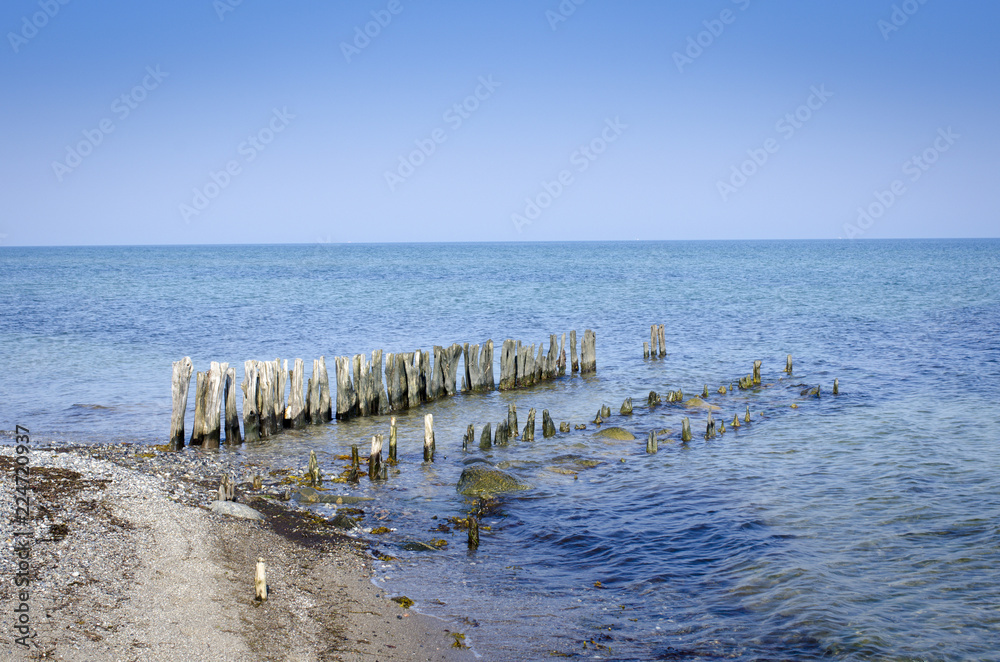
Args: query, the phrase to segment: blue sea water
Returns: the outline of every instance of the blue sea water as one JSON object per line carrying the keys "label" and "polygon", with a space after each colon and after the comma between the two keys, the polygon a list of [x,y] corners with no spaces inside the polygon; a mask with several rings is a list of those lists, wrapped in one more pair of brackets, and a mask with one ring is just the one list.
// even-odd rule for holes
{"label": "blue sea water", "polygon": [[[420,610],[451,619],[487,659],[544,659],[555,653],[608,659],[867,660],[1000,660],[1000,361],[1000,241],[996,240],[665,242],[45,248],[0,248],[0,429],[28,426],[34,437],[54,443],[110,441],[164,443],[169,429],[171,362],[187,355],[201,371],[214,359],[242,368],[244,359],[328,357],[373,351],[397,352],[492,338],[497,348],[505,337],[548,344],[549,333],[596,331],[598,370],[518,391],[460,395],[400,414],[400,464],[386,483],[337,487],[377,498],[369,514],[396,531],[375,541],[377,551],[397,558],[379,565],[378,582],[417,601]],[[338,456],[389,426],[384,416],[293,431],[231,451],[255,460],[299,466],[314,449],[328,474],[339,472]],[[471,503],[454,490],[460,472],[471,459],[488,458],[534,487],[504,499],[486,520],[479,551],[466,551],[464,533],[433,531],[450,516],[464,516]],[[466,426],[500,422],[513,401],[522,426],[530,406],[589,429],[490,449],[460,450]],[[674,405],[646,408],[648,391],[698,393],[707,384],[726,424],[749,404],[755,421],[714,440],[703,440],[704,412]],[[589,423],[603,403],[616,413],[609,422],[635,431],[636,442],[603,441]],[[749,373],[754,359],[763,360],[764,390],[717,395],[715,389]],[[666,324],[668,356],[646,361],[641,350],[652,323]],[[421,463],[422,416],[434,413],[438,455],[434,464]],[[448,539],[441,552],[419,554],[398,549],[402,540]],[[668,430],[654,456],[644,453],[648,430]],[[682,416],[690,417],[696,438],[686,446],[677,441]],[[626,395],[636,402],[631,418],[616,415]],[[800,385],[822,385],[820,399],[802,397]],[[792,379],[780,372],[789,352],[796,362]],[[577,458],[600,463],[582,469]],[[842,394],[829,393],[836,377]]]}

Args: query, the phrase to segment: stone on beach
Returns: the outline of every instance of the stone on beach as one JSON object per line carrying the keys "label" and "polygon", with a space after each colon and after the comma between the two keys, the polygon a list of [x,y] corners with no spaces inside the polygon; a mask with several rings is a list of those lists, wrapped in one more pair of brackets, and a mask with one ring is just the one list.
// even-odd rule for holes
{"label": "stone on beach", "polygon": [[210,506],[210,510],[217,513],[245,519],[260,520],[265,520],[264,516],[258,511],[248,506],[230,501],[213,501]]}

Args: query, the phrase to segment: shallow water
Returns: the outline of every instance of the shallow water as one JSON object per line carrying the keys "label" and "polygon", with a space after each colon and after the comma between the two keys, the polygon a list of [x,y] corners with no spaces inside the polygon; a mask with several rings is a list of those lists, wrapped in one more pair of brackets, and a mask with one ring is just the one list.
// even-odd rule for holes
{"label": "shallow water", "polygon": [[[388,589],[416,599],[421,610],[453,618],[486,658],[535,659],[551,651],[610,659],[999,659],[1000,461],[996,384],[1000,382],[1000,241],[700,242],[4,249],[0,253],[0,359],[8,368],[0,385],[4,430],[21,423],[45,441],[165,441],[169,425],[170,362],[189,354],[199,370],[215,359],[241,367],[247,358],[326,358],[374,350],[404,351],[457,342],[501,341],[508,336],[535,343],[571,329],[597,331],[598,371],[514,392],[460,395],[400,414],[400,464],[384,485],[337,486],[347,493],[379,496],[367,519],[397,529],[374,544],[378,551],[398,558],[378,571]],[[472,505],[453,488],[465,463],[479,457],[500,464],[535,488],[500,500],[476,553],[466,551],[464,532],[431,532],[450,516],[463,516]],[[383,416],[292,432],[231,452],[297,467],[315,449],[329,475],[344,465],[336,457],[389,425]],[[726,425],[750,403],[755,422],[714,440],[703,440],[705,414],[673,405],[645,408],[648,390],[700,393],[706,383]],[[499,422],[515,402],[522,427],[530,407],[539,409],[536,442],[462,453],[465,426]],[[603,403],[616,412],[608,422],[634,430],[635,442],[607,442],[588,429],[541,439],[541,409],[549,409],[555,421],[589,422]],[[720,395],[714,390],[749,372],[753,359],[763,359],[764,390]],[[668,357],[644,361],[641,347],[655,321],[667,324]],[[434,413],[438,455],[432,466],[421,463],[422,416]],[[434,553],[403,552],[401,541],[448,539],[448,548]],[[649,429],[669,429],[656,456],[644,453]],[[691,416],[695,439],[684,447],[676,439],[683,415]],[[625,395],[633,397],[636,411],[628,420],[616,414]],[[823,385],[820,399],[801,397],[799,384]],[[787,352],[796,358],[793,378],[781,374]],[[580,469],[568,455],[601,463]],[[840,380],[841,396],[829,394],[834,377]],[[576,476],[550,469],[578,468]]]}

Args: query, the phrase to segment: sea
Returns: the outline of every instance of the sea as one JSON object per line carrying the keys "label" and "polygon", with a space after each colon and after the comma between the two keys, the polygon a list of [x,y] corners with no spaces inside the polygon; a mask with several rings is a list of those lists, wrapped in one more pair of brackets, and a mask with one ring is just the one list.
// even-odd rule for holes
{"label": "sea", "polygon": [[[675,241],[0,248],[0,429],[24,425],[41,444],[166,443],[171,411],[171,363],[189,355],[198,371],[213,361],[229,362],[242,380],[245,359],[325,359],[333,381],[333,357],[494,341],[496,378],[503,339],[548,345],[550,334],[595,331],[597,369],[513,391],[459,394],[399,413],[399,462],[385,481],[330,485],[332,493],[371,497],[363,524],[392,530],[369,538],[376,581],[390,596],[407,595],[418,611],[447,620],[483,660],[588,659],[627,660],[999,660],[1000,641],[1000,240],[836,240],[828,241]],[[322,424],[220,451],[269,466],[303,467],[314,450],[327,477],[341,473],[352,444],[365,451],[372,434],[389,432],[387,415]],[[484,460],[512,474],[531,488],[502,496],[483,510],[480,547],[472,551],[454,522],[481,504],[455,490],[464,467]],[[529,408],[538,411],[537,439],[480,449],[480,429],[503,420],[512,402],[523,427]],[[648,392],[701,395],[706,386],[726,433],[706,440],[707,410],[675,402],[648,407]],[[634,442],[599,437],[594,418],[604,404],[613,412],[603,423],[632,431]],[[437,452],[433,463],[422,462],[423,416],[433,414]],[[666,356],[643,357],[652,324],[665,326]],[[541,411],[572,430],[543,438]],[[743,390],[737,382],[761,360],[761,386]],[[438,551],[409,551],[407,541],[446,541]],[[694,439],[680,442],[682,418],[690,419]],[[472,423],[477,442],[462,450],[463,434]],[[645,452],[650,430],[659,433],[657,453]],[[337,506],[305,506],[332,518]],[[633,414],[618,413],[630,396]],[[793,373],[782,372],[791,353]]]}

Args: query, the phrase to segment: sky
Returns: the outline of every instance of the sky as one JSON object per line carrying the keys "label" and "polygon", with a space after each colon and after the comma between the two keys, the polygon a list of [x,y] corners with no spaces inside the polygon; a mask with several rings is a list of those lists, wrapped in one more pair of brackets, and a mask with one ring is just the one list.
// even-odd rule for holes
{"label": "sky", "polygon": [[6,0],[0,9],[0,122],[0,245],[214,244],[254,243],[732,239],[842,239],[998,236],[1000,153],[1000,2],[954,0],[770,0],[647,1],[571,0],[264,2],[260,0],[182,0],[178,2]]}

